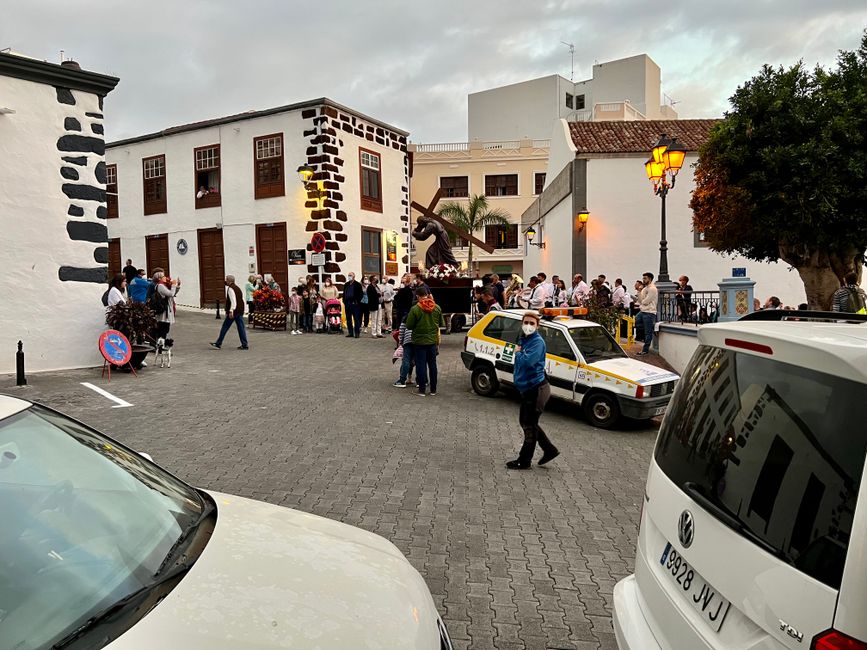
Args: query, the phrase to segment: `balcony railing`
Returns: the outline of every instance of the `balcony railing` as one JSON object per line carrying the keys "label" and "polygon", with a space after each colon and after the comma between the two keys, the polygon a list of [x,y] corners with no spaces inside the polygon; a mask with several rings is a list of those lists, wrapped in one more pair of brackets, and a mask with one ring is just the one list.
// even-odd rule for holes
{"label": "balcony railing", "polygon": [[454,143],[445,143],[423,144],[419,144],[415,145],[415,151],[420,153],[437,152],[448,152],[452,151],[457,152],[469,151],[469,142],[456,142]]}
{"label": "balcony railing", "polygon": [[502,152],[519,152],[524,148],[537,149],[550,149],[550,139],[527,139],[525,140],[497,141],[481,141],[423,144],[410,144],[410,149],[418,153],[428,154],[453,153],[468,155],[472,152],[479,152],[475,155],[484,156],[490,154],[498,155]]}
{"label": "balcony railing", "polygon": [[659,306],[660,322],[701,324],[716,322],[719,315],[720,295],[718,291],[694,291],[684,294],[679,294],[675,292],[663,291],[659,292]]}

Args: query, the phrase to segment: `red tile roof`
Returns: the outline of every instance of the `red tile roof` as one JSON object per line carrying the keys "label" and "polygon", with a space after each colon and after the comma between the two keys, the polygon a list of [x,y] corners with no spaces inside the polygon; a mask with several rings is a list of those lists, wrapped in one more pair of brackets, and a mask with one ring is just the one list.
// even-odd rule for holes
{"label": "red tile roof", "polygon": [[661,134],[676,138],[688,151],[697,151],[700,145],[706,141],[713,126],[721,121],[720,119],[686,119],[680,120],[577,122],[569,122],[570,133],[578,154],[623,153],[649,153]]}

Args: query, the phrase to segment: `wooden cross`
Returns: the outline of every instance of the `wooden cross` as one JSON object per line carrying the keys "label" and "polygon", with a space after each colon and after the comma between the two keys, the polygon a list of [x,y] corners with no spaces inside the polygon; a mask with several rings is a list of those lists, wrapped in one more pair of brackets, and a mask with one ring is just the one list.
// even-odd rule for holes
{"label": "wooden cross", "polygon": [[459,228],[449,221],[442,218],[434,212],[434,208],[442,196],[442,190],[441,188],[436,191],[433,197],[430,204],[426,207],[413,200],[410,207],[420,212],[424,216],[442,225],[447,231],[473,243],[481,249],[488,253],[493,253],[496,248],[476,238],[472,235]]}

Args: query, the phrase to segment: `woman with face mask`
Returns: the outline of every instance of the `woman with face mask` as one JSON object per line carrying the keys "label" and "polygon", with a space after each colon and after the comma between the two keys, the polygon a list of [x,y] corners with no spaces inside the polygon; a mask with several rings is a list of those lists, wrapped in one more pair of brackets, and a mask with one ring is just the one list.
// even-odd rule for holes
{"label": "woman with face mask", "polygon": [[514,371],[514,384],[521,394],[521,403],[519,415],[519,422],[524,434],[524,439],[518,458],[505,464],[507,468],[517,470],[530,469],[537,441],[543,452],[539,465],[544,465],[559,455],[557,448],[553,445],[539,425],[539,419],[550,396],[550,388],[545,374],[546,344],[538,331],[540,320],[539,312],[527,310],[522,318],[522,332],[515,352]]}
{"label": "woman with face mask", "polygon": [[325,301],[338,298],[338,292],[337,288],[333,284],[330,278],[326,278],[324,281],[324,285],[321,290],[320,293],[321,298]]}

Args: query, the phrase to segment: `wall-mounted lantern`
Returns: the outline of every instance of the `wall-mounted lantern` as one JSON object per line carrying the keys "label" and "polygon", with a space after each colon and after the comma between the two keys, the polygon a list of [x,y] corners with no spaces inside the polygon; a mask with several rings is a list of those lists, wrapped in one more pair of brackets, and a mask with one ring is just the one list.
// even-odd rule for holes
{"label": "wall-mounted lantern", "polygon": [[586,210],[582,210],[578,212],[577,217],[579,225],[579,233],[585,228],[587,223],[589,220],[590,213]]}
{"label": "wall-mounted lantern", "polygon": [[317,181],[313,181],[312,179],[316,171],[310,166],[306,164],[303,164],[296,169],[300,178],[309,196],[321,199],[326,196],[326,192]]}
{"label": "wall-mounted lantern", "polygon": [[539,247],[540,249],[544,249],[546,246],[544,242],[533,243],[533,240],[537,234],[535,229],[531,225],[525,232],[528,244]]}

